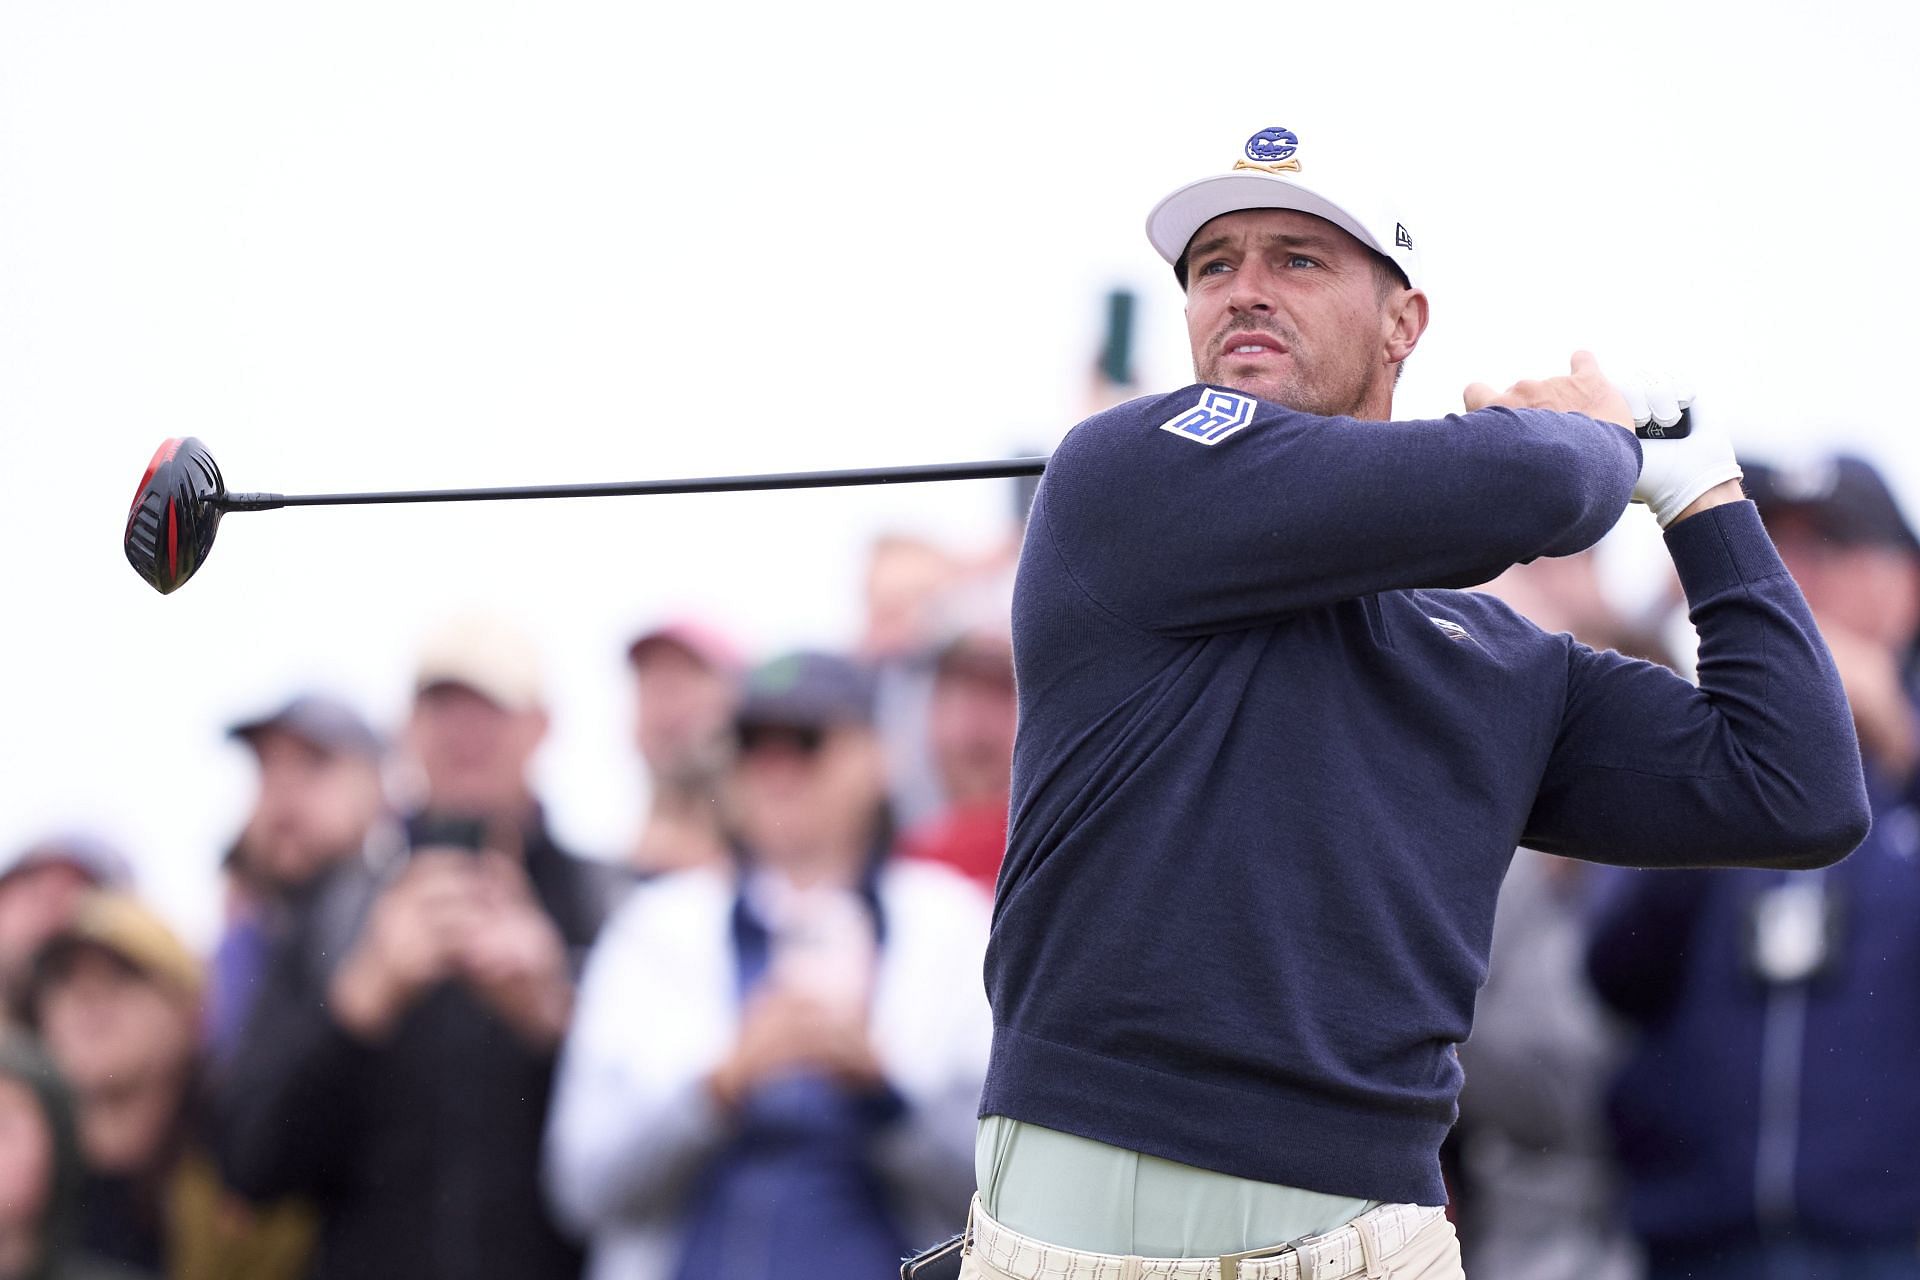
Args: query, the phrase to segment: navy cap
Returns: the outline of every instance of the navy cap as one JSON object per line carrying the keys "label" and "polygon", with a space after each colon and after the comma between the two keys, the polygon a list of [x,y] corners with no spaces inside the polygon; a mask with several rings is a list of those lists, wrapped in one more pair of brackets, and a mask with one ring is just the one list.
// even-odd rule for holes
{"label": "navy cap", "polygon": [[1920,556],[1920,542],[1901,512],[1898,501],[1879,471],[1865,459],[1851,455],[1839,455],[1801,466],[1775,467],[1757,463],[1743,465],[1747,490],[1765,521],[1803,518],[1818,535],[1843,546],[1873,545],[1894,547]]}
{"label": "navy cap", "polygon": [[742,703],[735,720],[740,727],[762,725],[821,728],[844,724],[867,725],[874,719],[875,683],[872,672],[842,655],[817,651],[802,651],[781,656],[752,670],[746,678]]}
{"label": "navy cap", "polygon": [[20,872],[47,865],[67,865],[79,870],[98,888],[121,888],[131,885],[133,877],[131,867],[126,857],[117,847],[98,837],[86,832],[64,832],[44,837],[0,862],[0,881]]}
{"label": "navy cap", "polygon": [[342,700],[322,694],[303,693],[269,714],[231,725],[228,737],[256,745],[258,736],[269,731],[286,733],[327,754],[353,754],[376,760],[384,753],[384,744],[380,736],[356,710]]}

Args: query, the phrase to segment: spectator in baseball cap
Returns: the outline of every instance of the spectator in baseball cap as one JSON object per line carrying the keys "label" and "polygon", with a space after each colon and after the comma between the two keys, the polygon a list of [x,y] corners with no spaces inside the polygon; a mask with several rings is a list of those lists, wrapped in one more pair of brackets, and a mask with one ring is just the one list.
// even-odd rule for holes
{"label": "spectator in baseball cap", "polygon": [[925,538],[906,534],[885,534],[870,544],[864,582],[864,619],[858,652],[874,673],[876,685],[874,720],[888,759],[889,799],[894,815],[902,824],[915,825],[937,814],[943,806],[939,777],[928,745],[927,726],[931,680],[925,659],[938,636],[937,602],[965,572],[965,565],[949,550]]}
{"label": "spectator in baseball cap", "polygon": [[1839,454],[1791,467],[1755,462],[1746,471],[1745,486],[1769,526],[1805,520],[1809,529],[1824,539],[1848,546],[1875,545],[1893,547],[1920,555],[1920,544],[1884,477],[1870,461],[1857,455]]}
{"label": "spectator in baseball cap", "polygon": [[271,712],[231,725],[227,736],[249,747],[259,767],[259,784],[253,807],[231,854],[237,870],[274,891],[298,888],[334,863],[359,853],[368,831],[386,808],[379,773],[386,744],[357,710],[339,698],[312,692],[299,694]]}
{"label": "spectator in baseball cap", "polygon": [[1788,468],[1757,464],[1747,473],[1746,486],[1809,603],[1820,616],[1823,634],[1833,625],[1889,642],[1908,632],[1907,617],[1920,609],[1920,543],[1880,470],[1860,456],[1839,455]]}
{"label": "spectator in baseball cap", "polygon": [[947,805],[937,816],[909,830],[901,841],[904,854],[948,864],[991,892],[1004,854],[1007,834],[1013,746],[1017,720],[1010,614],[1011,581],[1007,579],[973,584],[949,593],[943,607],[944,622],[932,656],[932,687],[928,707],[929,742]]}
{"label": "spectator in baseball cap", "polygon": [[92,1253],[135,1267],[171,1275],[239,1275],[293,1278],[303,1273],[311,1246],[311,1223],[296,1209],[254,1213],[223,1189],[204,1145],[198,1104],[201,1067],[198,1030],[204,973],[198,960],[158,915],[129,893],[96,892],[84,900],[70,924],[46,943],[36,956],[24,1000],[24,1020],[39,1035],[73,1091],[84,1171],[81,1242]]}
{"label": "spectator in baseball cap", "polygon": [[840,655],[802,651],[759,667],[749,675],[735,722],[739,748],[730,779],[738,837],[734,861],[658,878],[638,890],[611,923],[583,978],[579,1013],[563,1062],[548,1152],[549,1186],[563,1213],[592,1238],[592,1276],[729,1276],[739,1280],[837,1280],[895,1275],[908,1241],[965,1211],[972,1125],[990,1029],[979,979],[987,905],[971,884],[944,867],[890,859],[882,754],[873,726],[872,675]]}
{"label": "spectator in baseball cap", "polygon": [[1873,822],[1864,842],[1842,862],[1820,869],[1618,873],[1595,915],[1588,964],[1603,997],[1642,1033],[1613,1086],[1610,1110],[1627,1181],[1631,1221],[1646,1248],[1650,1280],[1730,1280],[1752,1276],[1909,1275],[1920,1273],[1912,1226],[1920,1217],[1920,1093],[1887,1082],[1909,1078],[1920,1049],[1920,898],[1920,833],[1911,817],[1920,797],[1920,696],[1912,659],[1920,627],[1920,545],[1883,475],[1865,458],[1843,454],[1792,467],[1746,466],[1746,484],[1790,574],[1801,588],[1843,683],[1859,740]]}
{"label": "spectator in baseball cap", "polygon": [[45,942],[69,924],[82,899],[93,889],[126,887],[132,878],[125,855],[100,839],[82,832],[47,836],[18,851],[0,867],[0,1022],[10,1016],[27,978],[33,956]]}
{"label": "spectator in baseball cap", "polygon": [[1904,781],[1920,762],[1920,722],[1914,711],[1916,636],[1920,636],[1920,543],[1883,475],[1866,458],[1841,454],[1796,467],[1754,466],[1746,484],[1785,562],[1814,613],[1845,684],[1864,752],[1882,773]]}
{"label": "spectator in baseball cap", "polygon": [[304,692],[271,711],[231,725],[227,736],[248,746],[258,768],[255,798],[242,830],[227,853],[227,924],[213,956],[207,1001],[208,1033],[216,1058],[224,1059],[232,1048],[263,979],[272,945],[291,931],[293,916],[330,868],[377,854],[374,845],[393,848],[400,838],[385,797],[381,773],[385,742],[360,713],[345,701],[323,693]]}
{"label": "spectator in baseball cap", "polygon": [[221,1084],[222,1156],[229,1179],[251,1197],[307,1194],[320,1210],[322,1242],[317,1277],[425,1280],[483,1275],[569,1277],[580,1270],[579,1249],[557,1231],[538,1189],[538,1161],[555,1055],[572,1011],[576,967],[604,917],[611,883],[603,868],[565,851],[550,833],[531,776],[531,763],[548,727],[538,654],[531,640],[505,619],[469,615],[436,628],[421,648],[408,738],[425,783],[404,854],[379,865],[343,865],[275,954],[264,991]]}
{"label": "spectator in baseball cap", "polygon": [[550,729],[540,657],[531,639],[504,618],[482,614],[456,617],[433,629],[423,642],[417,664],[408,740],[423,772],[428,806],[433,811],[523,823],[537,806],[530,780],[531,761]]}
{"label": "spectator in baseball cap", "polygon": [[675,619],[643,632],[629,645],[628,656],[636,702],[633,737],[648,781],[648,813],[628,855],[629,865],[645,876],[723,860],[727,851],[719,789],[731,758],[731,719],[738,702],[743,663],[738,650],[724,634],[696,619]]}

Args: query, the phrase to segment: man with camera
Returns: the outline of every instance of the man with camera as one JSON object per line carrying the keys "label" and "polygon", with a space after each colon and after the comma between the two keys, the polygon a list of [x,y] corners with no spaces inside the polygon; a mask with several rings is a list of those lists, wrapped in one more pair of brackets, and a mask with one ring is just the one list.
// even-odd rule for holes
{"label": "man with camera", "polygon": [[491,620],[470,618],[435,634],[422,653],[408,737],[425,782],[423,807],[409,820],[410,850],[391,866],[350,865],[329,881],[275,960],[263,997],[220,1093],[224,1165],[236,1188],[259,1198],[303,1191],[321,1207],[321,1277],[446,1277],[578,1274],[582,1257],[548,1220],[536,1179],[556,1051],[571,1015],[577,961],[591,942],[608,906],[607,877],[560,849],[547,831],[527,775],[547,725],[535,653],[522,636]]}

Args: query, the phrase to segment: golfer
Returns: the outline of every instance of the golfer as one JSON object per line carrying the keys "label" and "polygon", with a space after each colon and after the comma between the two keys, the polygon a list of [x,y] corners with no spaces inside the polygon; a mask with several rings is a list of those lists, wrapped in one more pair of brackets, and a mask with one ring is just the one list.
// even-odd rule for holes
{"label": "golfer", "polygon": [[[1730,443],[1703,421],[1686,440],[1637,440],[1636,417],[1672,426],[1685,399],[1656,385],[1635,409],[1583,352],[1565,376],[1467,392],[1464,413],[1433,421],[1393,421],[1394,381],[1429,321],[1413,228],[1308,138],[1269,128],[1250,138],[1233,169],[1177,189],[1150,213],[1147,233],[1184,288],[1196,386],[1123,405],[1075,427],[1052,457],[1027,531],[1014,607],[1020,714],[1009,839],[986,972],[997,1028],[977,1147],[978,1193],[962,1261],[965,1276],[1039,1278],[1459,1277],[1437,1152],[1456,1115],[1457,1057],[1487,965],[1496,896],[1514,846],[1635,866],[1824,866],[1863,840],[1869,817],[1850,710],[1825,645],[1740,485]],[[1632,501],[1645,502],[1662,526],[1700,637],[1699,688],[1662,668],[1545,633],[1491,597],[1463,591],[1518,562],[1590,547]]]}

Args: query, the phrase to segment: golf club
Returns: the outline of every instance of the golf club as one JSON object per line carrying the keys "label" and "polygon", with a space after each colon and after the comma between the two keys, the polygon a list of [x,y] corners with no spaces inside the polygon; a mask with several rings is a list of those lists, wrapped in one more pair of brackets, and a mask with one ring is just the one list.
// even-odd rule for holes
{"label": "golf club", "polygon": [[320,494],[230,493],[208,448],[195,437],[166,440],[153,455],[131,504],[123,541],[127,559],[139,575],[162,594],[170,593],[190,579],[209,555],[221,517],[227,513],[292,507],[655,495],[857,486],[1039,475],[1045,468],[1045,456],[988,461],[624,482]]}
{"label": "golf club", "polygon": [[[194,437],[168,439],[153,455],[132,502],[124,535],[125,555],[139,575],[162,594],[170,593],[190,579],[209,555],[221,517],[227,513],[294,507],[657,495],[835,487],[1028,476],[1042,474],[1048,459],[1038,456],[988,461],[641,481],[320,494],[227,493],[221,473],[208,448]],[[1690,411],[1683,410],[1677,423],[1664,428],[1652,423],[1636,432],[1644,440],[1685,438],[1691,431]]]}

